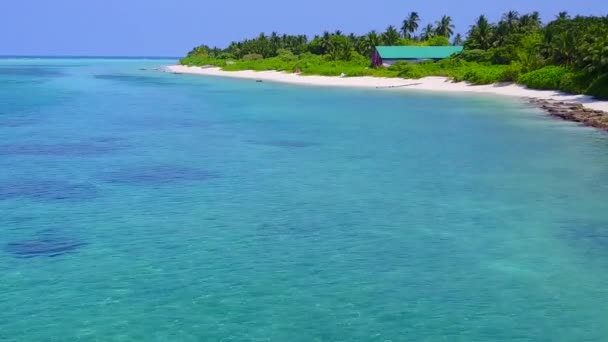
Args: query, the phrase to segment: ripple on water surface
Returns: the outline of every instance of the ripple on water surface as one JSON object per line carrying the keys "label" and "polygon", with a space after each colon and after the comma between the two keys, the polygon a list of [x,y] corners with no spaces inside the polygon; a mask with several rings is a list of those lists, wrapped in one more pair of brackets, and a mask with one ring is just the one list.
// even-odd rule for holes
{"label": "ripple on water surface", "polygon": [[76,201],[92,199],[99,196],[99,191],[95,186],[84,183],[73,183],[65,181],[37,180],[20,180],[16,179],[8,181],[0,181],[0,200],[4,200],[24,198],[41,201],[68,200]]}
{"label": "ripple on water surface", "polygon": [[81,143],[42,144],[25,144],[21,143],[13,144],[4,144],[0,145],[0,155],[20,155],[43,156],[93,156],[109,154],[124,149],[125,145],[114,140],[97,141]]}
{"label": "ripple on water surface", "polygon": [[253,144],[271,146],[285,148],[293,148],[291,149],[299,148],[303,148],[317,146],[319,143],[305,141],[291,140],[274,140],[262,141],[250,140],[249,142]]}
{"label": "ripple on water surface", "polygon": [[134,167],[119,169],[109,172],[102,176],[105,181],[111,183],[142,186],[151,185],[160,185],[189,182],[206,181],[220,177],[217,173],[203,169],[163,165],[157,165],[148,167]]}
{"label": "ripple on water surface", "polygon": [[9,128],[13,128],[32,125],[38,122],[40,120],[36,120],[32,118],[30,118],[18,116],[19,117],[0,117],[0,128],[5,127]]}
{"label": "ripple on water surface", "polygon": [[23,65],[25,66],[4,67],[0,65],[0,77],[34,77],[38,78],[51,77],[61,77],[66,75],[58,68],[53,67],[35,66],[31,66]]}

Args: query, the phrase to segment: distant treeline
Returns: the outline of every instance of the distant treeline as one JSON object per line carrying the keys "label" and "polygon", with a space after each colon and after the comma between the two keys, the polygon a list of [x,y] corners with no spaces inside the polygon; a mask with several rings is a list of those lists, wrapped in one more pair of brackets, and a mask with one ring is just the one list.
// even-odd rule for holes
{"label": "distant treeline", "polygon": [[[455,33],[451,17],[446,15],[434,24],[428,24],[420,30],[420,16],[413,11],[403,22],[399,29],[391,24],[383,33],[372,31],[365,35],[345,34],[341,31],[325,32],[310,39],[305,35],[260,34],[257,38],[232,43],[225,49],[213,48],[203,45],[196,47],[182,60],[182,64],[197,65],[217,65],[229,70],[240,70],[244,69],[265,70],[272,69],[313,74],[335,75],[345,73],[349,76],[369,75],[414,78],[435,75],[451,77],[457,81],[465,80],[480,84],[508,81],[524,84],[532,88],[561,90],[573,93],[586,93],[602,98],[608,98],[608,17],[591,17],[577,16],[572,18],[565,12],[560,13],[550,22],[543,26],[538,12],[521,15],[514,10],[504,14],[497,23],[490,23],[482,14],[470,28],[465,38]],[[380,45],[417,45],[438,46],[452,44],[465,46],[464,51],[460,54],[436,63],[429,62],[415,65],[402,63],[380,70],[369,69],[369,57],[374,47]]]}

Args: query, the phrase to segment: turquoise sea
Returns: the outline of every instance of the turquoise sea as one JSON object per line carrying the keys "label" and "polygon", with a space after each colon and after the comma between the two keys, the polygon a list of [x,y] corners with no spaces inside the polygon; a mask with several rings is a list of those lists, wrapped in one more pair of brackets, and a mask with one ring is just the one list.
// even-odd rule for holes
{"label": "turquoise sea", "polygon": [[397,91],[301,87],[252,81],[167,74],[154,69],[175,61],[134,59],[0,59],[0,341],[608,341],[608,134],[551,118],[520,100],[489,96]]}

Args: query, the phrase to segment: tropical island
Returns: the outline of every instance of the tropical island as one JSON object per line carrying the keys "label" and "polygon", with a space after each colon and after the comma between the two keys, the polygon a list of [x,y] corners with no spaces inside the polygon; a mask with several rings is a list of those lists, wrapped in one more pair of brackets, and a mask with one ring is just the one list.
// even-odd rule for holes
{"label": "tropical island", "polygon": [[[573,94],[587,94],[599,99],[608,99],[608,17],[578,16],[573,18],[563,11],[544,26],[538,12],[520,15],[517,11],[509,11],[496,23],[492,23],[482,14],[470,28],[466,37],[455,33],[452,17],[445,15],[434,24],[428,24],[420,29],[421,18],[418,13],[412,11],[399,28],[390,24],[383,33],[372,31],[365,35],[345,34],[341,31],[329,32],[314,36],[310,41],[306,35],[280,35],[273,31],[269,36],[263,33],[256,38],[232,43],[224,49],[202,45],[196,47],[180,60],[180,64],[190,66],[216,66],[225,71],[253,70],[258,71],[273,70],[306,75],[341,76],[349,77],[364,76],[416,79],[431,76],[441,76],[457,82],[464,81],[477,85],[505,82],[513,82],[532,89],[557,90]],[[373,67],[370,58],[379,46],[441,47],[440,46],[463,46],[462,51],[438,60],[419,60],[415,63],[398,61],[392,64]]]}

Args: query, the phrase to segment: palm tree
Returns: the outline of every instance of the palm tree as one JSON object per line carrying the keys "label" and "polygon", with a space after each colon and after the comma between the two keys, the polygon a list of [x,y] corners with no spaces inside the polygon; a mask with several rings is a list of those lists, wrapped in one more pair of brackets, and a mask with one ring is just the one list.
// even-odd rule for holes
{"label": "palm tree", "polygon": [[357,36],[354,33],[350,33],[347,37],[351,43],[355,44],[357,40]]}
{"label": "palm tree", "polygon": [[362,56],[370,56],[373,48],[377,45],[369,45],[367,37],[367,36],[368,35],[358,36],[354,44],[354,47],[357,52],[358,53]]}
{"label": "palm tree", "polygon": [[352,59],[352,53],[354,48],[354,44],[347,38],[346,39],[342,38],[340,44],[339,43],[340,49],[339,58],[340,60],[349,61]]}
{"label": "palm tree", "polygon": [[380,45],[380,38],[375,30],[372,30],[372,31],[368,33],[365,37],[365,38],[367,45],[370,49],[370,50]]}
{"label": "palm tree", "polygon": [[421,37],[421,40],[427,40],[432,39],[435,33],[435,30],[432,24],[427,24],[427,26],[423,29]]}
{"label": "palm tree", "polygon": [[452,45],[456,46],[460,46],[462,45],[464,41],[460,33],[459,33],[454,37]]}
{"label": "palm tree", "polygon": [[403,37],[406,38],[410,39],[415,36],[414,35],[415,32],[418,28],[418,23],[420,19],[418,13],[416,12],[411,12],[409,15],[408,19],[404,20],[403,23],[402,29]]}
{"label": "palm tree", "polygon": [[253,41],[255,50],[253,52],[261,55],[264,57],[268,57],[272,54],[270,43],[267,36],[262,31],[258,37],[258,38]]}
{"label": "palm tree", "polygon": [[540,28],[542,25],[542,23],[539,12],[538,11],[534,11],[530,16],[531,23],[536,26]]}
{"label": "palm tree", "polygon": [[242,43],[240,42],[232,41],[226,50],[226,52],[230,53],[231,54],[236,58],[240,58],[242,55],[241,46],[242,48]]}
{"label": "palm tree", "polygon": [[331,44],[331,35],[328,31],[324,31],[321,38],[321,43],[320,43],[322,54],[326,54],[329,49]]}
{"label": "palm tree", "polygon": [[371,32],[364,36],[365,47],[366,49],[366,53],[365,55],[371,54],[372,52],[376,47],[376,46],[380,45],[380,38],[376,32],[377,31],[372,30]]}
{"label": "palm tree", "polygon": [[279,49],[285,46],[281,46],[281,39],[277,33],[278,32],[272,32],[270,38],[270,43],[273,56],[274,55],[276,55],[278,49]]}
{"label": "palm tree", "polygon": [[469,36],[467,40],[467,45],[471,46],[472,48],[476,48],[485,50],[491,47],[492,41],[493,31],[493,27],[488,21],[485,15],[480,15],[476,22],[476,24],[472,26],[469,32]]}
{"label": "palm tree", "polygon": [[305,35],[298,35],[296,36],[290,36],[290,38],[289,49],[295,54],[300,54],[307,50],[308,37]]}
{"label": "palm tree", "polygon": [[596,38],[596,41],[587,48],[588,55],[584,58],[585,70],[591,73],[595,72],[600,73],[604,71],[608,71],[608,38],[604,37]]}
{"label": "palm tree", "polygon": [[222,52],[222,51],[219,47],[215,46],[211,49],[210,54],[216,58],[219,57]]}
{"label": "palm tree", "polygon": [[569,13],[565,11],[562,11],[561,13],[560,11],[556,17],[557,20],[565,20],[570,18]]}
{"label": "palm tree", "polygon": [[574,65],[575,59],[575,55],[577,51],[577,38],[572,31],[565,31],[558,34],[551,39],[550,47],[551,51],[550,53],[554,62],[568,66]]}
{"label": "palm tree", "polygon": [[436,34],[440,36],[443,36],[449,38],[453,33],[454,26],[452,23],[452,18],[449,16],[444,15],[441,20],[437,22]]}
{"label": "palm tree", "polygon": [[339,58],[340,49],[339,42],[340,36],[334,35],[330,36],[330,41],[327,52],[331,60],[338,60]]}
{"label": "palm tree", "polygon": [[540,13],[536,11],[530,14],[526,14],[521,17],[519,21],[519,27],[521,31],[526,32],[531,32],[536,31],[540,29],[542,24],[540,18]]}
{"label": "palm tree", "polygon": [[519,25],[519,13],[516,11],[510,11],[502,15],[501,24],[505,25],[507,29],[508,33],[512,33],[516,31]]}
{"label": "palm tree", "polygon": [[382,38],[383,44],[391,46],[392,45],[396,45],[398,42],[400,38],[399,32],[397,30],[395,26],[391,25],[390,25],[384,33],[382,34]]}
{"label": "palm tree", "polygon": [[537,10],[533,12],[528,16],[530,21],[528,24],[528,29],[530,29],[534,31],[539,30],[543,25],[542,21],[540,19],[540,12],[539,14]]}

